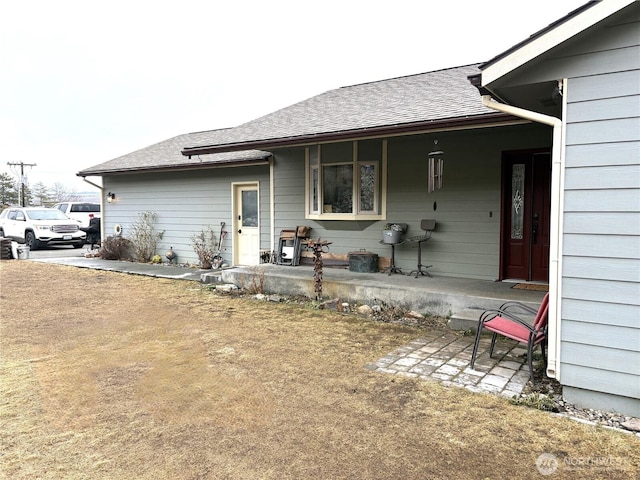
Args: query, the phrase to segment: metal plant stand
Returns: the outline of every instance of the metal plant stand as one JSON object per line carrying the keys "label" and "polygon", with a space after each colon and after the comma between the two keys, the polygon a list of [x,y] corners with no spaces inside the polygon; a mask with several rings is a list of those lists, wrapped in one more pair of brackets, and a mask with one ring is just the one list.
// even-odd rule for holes
{"label": "metal plant stand", "polygon": [[389,267],[385,268],[381,273],[388,273],[388,275],[395,274],[400,274],[405,275],[400,268],[395,266],[395,248],[397,245],[401,245],[406,241],[404,240],[397,243],[390,243],[381,241],[378,243],[385,245],[390,245],[392,249],[391,259],[391,263]]}

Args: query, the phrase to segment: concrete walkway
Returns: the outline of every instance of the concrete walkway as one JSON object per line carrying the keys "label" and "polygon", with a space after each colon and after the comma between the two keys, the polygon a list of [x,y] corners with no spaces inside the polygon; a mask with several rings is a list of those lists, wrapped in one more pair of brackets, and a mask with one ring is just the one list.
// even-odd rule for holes
{"label": "concrete walkway", "polygon": [[58,264],[98,270],[110,271],[163,278],[182,280],[187,280],[201,282],[202,276],[211,273],[211,269],[205,269],[189,268],[177,265],[155,264],[140,263],[128,261],[106,260],[96,257],[85,258],[84,255],[72,254],[66,257],[45,258],[31,259],[38,262]]}

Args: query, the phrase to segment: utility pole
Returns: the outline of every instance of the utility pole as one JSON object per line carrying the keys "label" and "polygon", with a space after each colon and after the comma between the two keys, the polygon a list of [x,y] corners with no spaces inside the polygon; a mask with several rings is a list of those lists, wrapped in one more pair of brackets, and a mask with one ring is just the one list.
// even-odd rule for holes
{"label": "utility pole", "polygon": [[35,163],[31,164],[26,163],[22,162],[16,163],[7,162],[7,165],[12,166],[20,166],[20,181],[19,179],[20,185],[20,206],[25,207],[25,198],[24,177],[24,166],[31,167],[37,166]]}

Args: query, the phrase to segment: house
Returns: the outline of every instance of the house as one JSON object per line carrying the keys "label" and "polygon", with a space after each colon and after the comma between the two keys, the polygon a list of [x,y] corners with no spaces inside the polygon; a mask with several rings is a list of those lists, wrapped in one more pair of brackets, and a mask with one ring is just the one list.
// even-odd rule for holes
{"label": "house", "polygon": [[[407,236],[419,235],[421,219],[436,218],[437,228],[427,247],[433,275],[460,278],[549,282],[552,299],[548,373],[564,384],[567,399],[579,405],[618,410],[640,417],[640,119],[639,3],[630,1],[610,0],[589,3],[486,63],[464,66],[335,89],[231,129],[182,135],[77,173],[81,176],[102,176],[104,190],[115,193],[115,202],[104,206],[104,231],[126,230],[143,210],[158,212],[158,229],[164,231],[163,246],[172,246],[181,260],[196,261],[188,236],[224,222],[230,234],[223,253],[228,264],[245,265],[258,264],[261,251],[275,251],[280,231],[300,225],[311,226],[312,236],[332,241],[331,252],[341,256],[362,248],[388,258],[392,250],[380,241],[382,226],[388,222],[407,223]],[[395,264],[410,271],[416,264],[416,249],[401,244],[394,250]]]}
{"label": "house", "polygon": [[[561,380],[564,398],[573,403],[630,412],[638,417],[640,410],[640,2],[610,0],[589,3],[527,40],[481,66],[481,74],[476,83],[486,95],[484,103],[497,109],[553,126],[554,138],[552,150],[550,276],[549,375]],[[551,91],[562,102],[562,109],[548,118],[535,115],[547,112],[545,92]]]}
{"label": "house", "polygon": [[[163,233],[160,251],[165,251],[172,246],[180,261],[197,263],[198,259],[194,252],[190,237],[208,227],[215,228],[218,236],[221,220],[230,225],[232,206],[235,201],[229,194],[232,183],[240,192],[256,192],[257,185],[269,185],[271,154],[264,151],[250,150],[197,157],[190,159],[180,154],[183,146],[206,139],[223,138],[229,133],[226,129],[180,135],[85,170],[78,174],[84,177],[97,175],[102,176],[103,201],[107,193],[114,195],[103,207],[103,223],[102,232],[106,236],[122,233],[125,237],[141,212],[150,211],[158,214],[157,230]],[[259,204],[268,205],[268,188],[261,188]],[[260,217],[262,225],[270,225],[269,211],[262,211]],[[260,242],[268,244],[268,231],[265,227]],[[248,261],[241,257],[235,264],[254,263],[253,257]]]}
{"label": "house", "polygon": [[[550,154],[551,128],[483,107],[477,90],[467,78],[480,72],[476,64],[335,89],[232,129],[196,133],[175,138],[82,171],[80,176],[102,175],[105,190],[116,193],[117,201],[106,206],[105,231],[111,233],[117,223],[126,231],[140,211],[151,210],[159,213],[159,228],[165,232],[164,243],[172,246],[182,260],[196,261],[188,236],[206,225],[217,226],[224,220],[229,232],[226,255],[228,264],[258,264],[260,250],[275,250],[280,230],[306,224],[312,228],[312,235],[332,241],[332,253],[343,254],[363,248],[389,258],[391,248],[380,244],[382,227],[387,221],[407,223],[409,235],[421,234],[420,223],[423,218],[436,218],[438,235],[430,242],[429,257],[434,274],[493,280],[512,275],[501,267],[502,152],[511,157]],[[444,151],[443,188],[427,193],[429,152]],[[397,248],[396,263],[407,268],[416,264],[416,248]],[[530,279],[546,281],[544,268]],[[245,207],[260,214],[246,217],[241,213]],[[182,150],[170,150],[182,141]]]}

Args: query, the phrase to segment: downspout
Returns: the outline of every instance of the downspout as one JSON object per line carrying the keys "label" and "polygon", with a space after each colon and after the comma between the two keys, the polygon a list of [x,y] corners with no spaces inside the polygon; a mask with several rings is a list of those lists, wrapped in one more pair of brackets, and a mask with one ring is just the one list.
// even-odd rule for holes
{"label": "downspout", "polygon": [[[555,117],[501,103],[492,99],[490,95],[482,95],[482,101],[483,105],[494,110],[553,127],[552,150],[550,233],[549,284],[549,306],[548,339],[549,345],[547,367],[547,376],[560,380],[560,332],[561,324],[559,320],[561,311],[562,266],[561,262],[562,244],[562,214],[564,199],[563,191],[564,171],[564,132],[562,120]],[[566,79],[562,83],[562,91],[566,93]],[[564,103],[566,95],[562,95]],[[566,111],[565,104],[562,111]]]}
{"label": "downspout", "polygon": [[274,159],[272,155],[269,159],[269,181],[270,209],[270,253],[275,252],[275,217],[274,219],[275,211],[274,173]]}
{"label": "downspout", "polygon": [[100,192],[100,236],[101,244],[103,244],[105,239],[104,234],[105,229],[104,226],[104,219],[105,215],[104,200],[105,197],[104,192],[104,187],[88,180],[83,175],[82,180],[85,182],[97,188]]}

